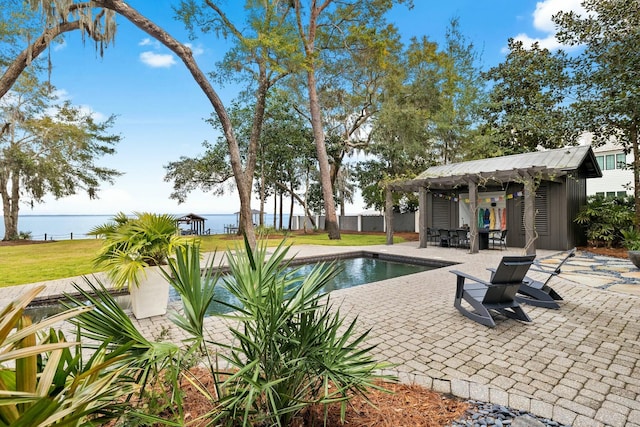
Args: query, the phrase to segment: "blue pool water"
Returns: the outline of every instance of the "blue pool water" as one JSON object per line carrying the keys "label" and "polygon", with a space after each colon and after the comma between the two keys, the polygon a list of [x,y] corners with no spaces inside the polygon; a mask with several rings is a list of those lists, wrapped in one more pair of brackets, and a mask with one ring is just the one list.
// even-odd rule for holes
{"label": "blue pool water", "polygon": [[[341,259],[334,261],[340,272],[325,286],[324,291],[329,292],[335,290],[344,289],[364,284],[434,269],[448,264],[439,264],[435,262],[430,263],[426,260],[415,260],[416,263],[412,263],[408,260],[398,261],[385,260],[368,256],[360,256],[360,257]],[[53,304],[32,306],[27,309],[28,314],[36,321],[62,311],[61,304],[52,303]],[[221,281],[216,287],[215,300],[237,305],[232,295],[226,290]],[[232,310],[220,302],[214,301],[210,306],[208,311],[208,315],[226,313]],[[303,277],[311,272],[316,263],[309,263],[297,266],[298,270],[297,274]],[[118,297],[118,303],[125,307],[129,306],[129,296]],[[171,301],[178,302],[180,297],[172,287],[169,292]]]}
{"label": "blue pool water", "polygon": [[[440,267],[433,265],[410,264],[365,257],[337,260],[336,264],[340,272],[324,288],[324,292],[348,288],[378,281],[434,269]],[[229,293],[221,283],[216,288],[214,299],[232,304],[237,304],[237,300]],[[227,313],[232,309],[221,303],[214,301],[209,307],[208,314]],[[315,264],[300,265],[297,274],[303,277],[311,272]],[[171,300],[180,300],[177,294],[172,288],[171,293]]]}

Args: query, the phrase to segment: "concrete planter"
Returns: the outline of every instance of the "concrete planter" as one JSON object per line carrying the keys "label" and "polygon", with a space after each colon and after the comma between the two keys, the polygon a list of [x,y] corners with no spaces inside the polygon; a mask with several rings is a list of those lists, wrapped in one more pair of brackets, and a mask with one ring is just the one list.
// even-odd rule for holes
{"label": "concrete planter", "polygon": [[640,251],[633,251],[629,250],[628,253],[628,257],[631,262],[638,268],[640,268]]}
{"label": "concrete planter", "polygon": [[141,319],[166,314],[169,298],[169,292],[170,284],[162,274],[160,265],[146,268],[141,274],[139,286],[132,285],[129,290],[131,298],[131,309],[136,319]]}

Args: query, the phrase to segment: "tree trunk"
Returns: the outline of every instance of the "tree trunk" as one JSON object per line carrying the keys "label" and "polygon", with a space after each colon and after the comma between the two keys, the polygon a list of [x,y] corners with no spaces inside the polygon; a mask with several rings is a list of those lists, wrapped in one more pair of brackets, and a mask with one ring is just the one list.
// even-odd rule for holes
{"label": "tree trunk", "polygon": [[2,241],[16,240],[18,237],[18,226],[19,204],[19,199],[20,195],[19,190],[19,175],[14,173],[9,173],[9,178],[11,182],[11,195],[9,192],[7,176],[3,176],[0,182],[1,187],[0,190],[2,198],[5,233]]}
{"label": "tree trunk", "polygon": [[[251,246],[255,247],[257,243],[251,212],[251,193],[256,157],[257,137],[254,142],[255,130],[252,130],[251,140],[245,169],[243,169],[239,146],[235,137],[231,122],[222,101],[194,60],[190,49],[177,41],[160,27],[120,0],[94,0],[95,6],[107,8],[112,10],[123,16],[136,26],[163,44],[178,56],[183,62],[212,105],[221,124],[228,146],[231,164],[235,179],[240,201],[239,233],[245,233]],[[266,95],[265,81],[259,81],[256,103],[255,116],[259,117],[264,115],[264,99]],[[254,121],[254,127],[261,124]]]}
{"label": "tree trunk", "polygon": [[290,210],[289,215],[288,230],[291,231],[292,227],[292,221],[294,213],[294,207],[295,199],[293,195],[294,194],[294,190],[293,185],[291,185],[290,192]]}
{"label": "tree trunk", "polygon": [[307,73],[307,87],[309,98],[311,121],[320,173],[320,181],[325,211],[325,227],[330,240],[340,239],[340,233],[337,220],[331,180],[331,171],[326,146],[322,118],[322,113],[320,107],[315,74],[315,60],[317,53],[315,49],[315,40],[318,23],[318,17],[331,1],[326,1],[319,5],[313,1],[309,15],[308,33],[306,35],[302,21],[302,14],[300,1],[291,1],[296,10],[296,16],[299,34],[304,47],[304,54],[306,59]]}
{"label": "tree trunk", "polygon": [[261,144],[260,150],[261,154],[260,177],[260,188],[259,193],[260,207],[260,211],[259,224],[262,228],[264,225],[264,218],[265,196],[265,185],[264,162],[264,152]]}
{"label": "tree trunk", "polygon": [[331,180],[331,175],[322,122],[322,118],[316,86],[315,75],[312,71],[308,71],[308,87],[310,106],[311,120],[320,172],[320,177],[325,213],[325,229],[328,233],[329,239],[333,240],[341,238],[337,220]]}
{"label": "tree trunk", "polygon": [[282,230],[283,228],[283,191],[279,192],[279,201],[280,205],[279,210],[279,229]]}
{"label": "tree trunk", "polygon": [[278,190],[274,191],[274,202],[273,221],[273,226],[274,230],[276,230],[277,218],[277,191]]}
{"label": "tree trunk", "polygon": [[52,40],[59,35],[63,33],[80,29],[80,22],[76,21],[61,24],[53,28],[48,29],[30,45],[19,54],[16,58],[7,68],[5,72],[0,79],[0,99],[8,92],[24,70],[33,60],[46,50]]}
{"label": "tree trunk", "polygon": [[[306,191],[305,194],[304,199],[297,195],[293,189],[293,188],[290,189],[283,185],[282,183],[276,182],[276,185],[280,188],[290,193],[292,200],[297,200],[302,206],[304,210],[305,214],[309,219],[313,227],[317,226],[316,225],[315,221],[312,214],[309,210],[306,201]],[[306,233],[306,226],[305,224],[304,229]],[[308,186],[308,176],[307,178],[307,188]],[[306,225],[306,219],[305,222]],[[293,202],[292,205],[293,207]]]}

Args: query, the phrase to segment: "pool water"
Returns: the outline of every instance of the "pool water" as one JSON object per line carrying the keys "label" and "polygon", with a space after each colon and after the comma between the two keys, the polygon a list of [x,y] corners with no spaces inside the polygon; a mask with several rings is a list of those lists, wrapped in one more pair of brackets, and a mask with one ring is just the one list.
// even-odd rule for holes
{"label": "pool water", "polygon": [[[401,263],[366,257],[357,257],[359,258],[342,259],[335,262],[339,272],[324,288],[325,292],[348,288],[378,281],[431,270],[440,266]],[[214,297],[215,300],[237,305],[237,300],[227,291],[225,286],[216,286]],[[214,301],[209,307],[207,313],[211,315],[228,312],[232,310],[222,303]],[[294,268],[300,268],[297,272],[301,277],[308,275],[316,264],[305,264]],[[179,296],[172,287],[170,299],[174,301],[179,301]]]}
{"label": "pool water", "polygon": [[[428,260],[415,260],[416,263],[385,260],[369,256],[361,256],[359,257],[341,259],[334,261],[340,272],[325,286],[324,291],[329,292],[335,290],[344,289],[364,284],[430,270],[444,266],[434,263],[430,264]],[[46,305],[29,306],[26,312],[36,321],[60,312],[64,309],[58,302]],[[224,287],[221,282],[216,288],[214,298],[215,300],[237,305],[235,298]],[[214,301],[209,307],[207,313],[211,315],[231,312],[230,308],[219,302]],[[315,266],[315,261],[291,268],[299,268],[298,273],[301,277],[308,275]],[[126,309],[129,305],[129,296],[121,296],[116,298],[119,305]],[[170,301],[179,303],[180,297],[174,289],[170,287]]]}

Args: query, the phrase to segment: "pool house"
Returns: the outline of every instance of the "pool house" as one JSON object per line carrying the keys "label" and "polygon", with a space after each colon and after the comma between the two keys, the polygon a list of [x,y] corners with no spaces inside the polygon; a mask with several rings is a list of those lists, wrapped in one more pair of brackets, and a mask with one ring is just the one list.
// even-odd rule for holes
{"label": "pool house", "polygon": [[386,187],[386,212],[385,216],[388,245],[393,243],[393,192],[417,192],[419,196],[419,222],[420,247],[426,247],[435,229],[467,229],[469,233],[469,250],[476,254],[481,248],[481,233],[488,230],[508,230],[506,237],[507,246],[524,248],[526,254],[534,254],[536,249],[565,250],[586,244],[586,236],[583,229],[572,220],[587,201],[586,179],[602,177],[602,173],[590,146],[578,146],[456,163],[431,167],[413,179],[389,183]]}

